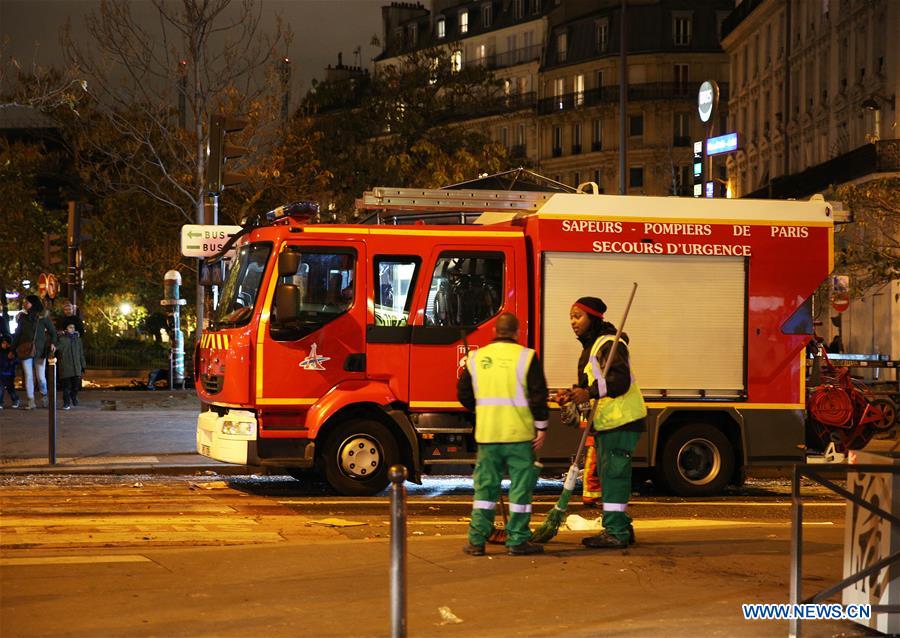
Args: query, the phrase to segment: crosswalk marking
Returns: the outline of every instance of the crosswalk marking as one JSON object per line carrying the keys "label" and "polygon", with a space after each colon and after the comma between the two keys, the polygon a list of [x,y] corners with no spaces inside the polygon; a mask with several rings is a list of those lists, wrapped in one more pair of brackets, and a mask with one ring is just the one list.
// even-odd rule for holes
{"label": "crosswalk marking", "polygon": [[149,558],[141,555],[111,555],[107,556],[97,555],[85,555],[81,556],[56,556],[21,558],[0,558],[0,567],[15,566],[52,565],[75,564],[125,563],[152,562]]}

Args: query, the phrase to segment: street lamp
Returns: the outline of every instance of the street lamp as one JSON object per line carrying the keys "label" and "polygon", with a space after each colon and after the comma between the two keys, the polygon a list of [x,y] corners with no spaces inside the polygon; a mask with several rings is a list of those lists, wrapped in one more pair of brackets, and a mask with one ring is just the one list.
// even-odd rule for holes
{"label": "street lamp", "polygon": [[880,138],[880,123],[881,107],[878,100],[880,100],[891,107],[892,111],[895,107],[895,96],[888,97],[881,94],[874,94],[861,103],[861,107],[866,110],[873,112],[874,120],[874,133],[871,137],[871,142],[877,142]]}
{"label": "street lamp", "polygon": [[129,315],[132,311],[132,305],[128,302],[122,302],[119,306],[119,310],[122,315],[125,316]]}

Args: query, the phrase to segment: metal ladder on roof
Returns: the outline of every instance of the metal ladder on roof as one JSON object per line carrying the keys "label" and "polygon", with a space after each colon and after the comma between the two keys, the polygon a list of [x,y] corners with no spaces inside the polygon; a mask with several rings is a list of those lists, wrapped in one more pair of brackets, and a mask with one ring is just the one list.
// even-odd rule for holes
{"label": "metal ladder on roof", "polygon": [[375,187],[356,200],[356,208],[360,210],[381,211],[402,211],[417,212],[430,211],[443,214],[455,212],[536,212],[552,197],[553,193],[547,192],[524,191],[455,190]]}

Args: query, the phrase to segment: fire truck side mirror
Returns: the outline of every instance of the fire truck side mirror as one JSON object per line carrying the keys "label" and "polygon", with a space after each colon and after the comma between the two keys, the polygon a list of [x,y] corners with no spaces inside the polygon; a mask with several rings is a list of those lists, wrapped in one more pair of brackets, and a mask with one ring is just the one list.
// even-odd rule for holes
{"label": "fire truck side mirror", "polygon": [[278,259],[278,277],[289,277],[296,274],[300,265],[300,261],[301,257],[299,253],[292,251],[284,251],[279,254]]}
{"label": "fire truck side mirror", "polygon": [[[298,310],[300,306],[300,291],[298,286],[291,284],[279,283],[275,292],[275,315],[272,323],[285,324],[295,321],[299,318]],[[279,258],[279,267],[282,261]]]}

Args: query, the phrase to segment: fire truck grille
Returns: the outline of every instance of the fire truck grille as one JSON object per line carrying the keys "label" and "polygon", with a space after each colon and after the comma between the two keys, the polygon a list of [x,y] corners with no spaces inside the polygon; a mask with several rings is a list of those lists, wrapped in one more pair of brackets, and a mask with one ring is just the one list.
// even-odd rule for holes
{"label": "fire truck grille", "polygon": [[201,382],[206,393],[211,394],[216,394],[222,390],[224,379],[224,375],[201,375]]}

